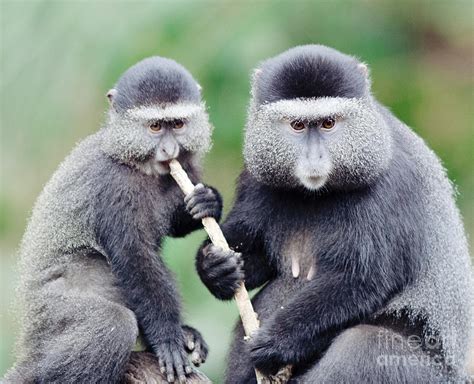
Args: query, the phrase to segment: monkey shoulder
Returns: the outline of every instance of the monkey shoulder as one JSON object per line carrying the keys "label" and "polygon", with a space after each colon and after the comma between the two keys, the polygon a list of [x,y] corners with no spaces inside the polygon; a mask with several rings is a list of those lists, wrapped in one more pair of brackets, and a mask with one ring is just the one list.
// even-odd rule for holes
{"label": "monkey shoulder", "polygon": [[[73,249],[96,246],[95,238],[98,227],[120,224],[124,227],[128,224],[153,225],[156,220],[166,222],[172,214],[168,213],[177,202],[176,193],[170,185],[164,185],[155,177],[147,177],[128,165],[123,164],[110,157],[102,151],[100,131],[82,140],[63,161],[47,183],[35,203],[22,243],[23,253],[34,253],[41,249],[43,253],[68,252]],[[154,228],[161,229],[160,224]]]}
{"label": "monkey shoulder", "polygon": [[249,231],[256,233],[264,231],[268,224],[269,214],[272,207],[271,191],[269,190],[252,176],[245,167],[237,179],[236,197],[232,208],[224,223],[224,227],[232,231],[231,227],[245,228],[244,232]]}

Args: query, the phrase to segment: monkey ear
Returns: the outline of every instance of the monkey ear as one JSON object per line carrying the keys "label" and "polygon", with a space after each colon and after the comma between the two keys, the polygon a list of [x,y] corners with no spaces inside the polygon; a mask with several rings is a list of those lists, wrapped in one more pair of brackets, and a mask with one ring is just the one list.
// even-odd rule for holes
{"label": "monkey ear", "polygon": [[258,68],[254,69],[252,76],[252,79],[254,82],[257,81],[260,76],[262,72],[262,69],[261,68]]}
{"label": "monkey ear", "polygon": [[252,73],[251,78],[251,93],[253,98],[257,97],[256,96],[256,85],[262,73],[262,69],[260,68],[255,68]]}
{"label": "monkey ear", "polygon": [[109,90],[106,95],[109,101],[110,106],[111,105],[113,104],[113,100],[115,97],[117,93],[117,90],[113,88]]}
{"label": "monkey ear", "polygon": [[362,62],[358,64],[358,70],[364,75],[366,82],[367,89],[370,93],[371,83],[370,74],[368,66],[364,63]]}
{"label": "monkey ear", "polygon": [[369,77],[369,70],[367,64],[361,62],[361,63],[358,64],[358,69],[363,73],[365,77]]}

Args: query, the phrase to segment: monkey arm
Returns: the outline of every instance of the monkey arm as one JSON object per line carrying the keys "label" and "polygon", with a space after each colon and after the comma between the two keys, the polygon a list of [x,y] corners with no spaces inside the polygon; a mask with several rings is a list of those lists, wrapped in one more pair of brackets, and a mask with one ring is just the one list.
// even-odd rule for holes
{"label": "monkey arm", "polygon": [[195,220],[189,213],[186,209],[184,202],[176,210],[173,215],[169,236],[178,238],[183,237],[196,230],[202,228],[202,224],[201,220]]}
{"label": "monkey arm", "polygon": [[266,230],[264,222],[256,213],[262,209],[257,205],[259,200],[256,196],[259,192],[254,189],[254,185],[248,180],[249,176],[245,169],[239,177],[238,187],[236,193],[235,202],[225,221],[221,226],[225,237],[231,249],[241,254],[243,261],[243,265],[244,279],[247,289],[253,289],[262,285],[276,276],[276,267],[269,258],[265,248],[264,239],[263,235]]}
{"label": "monkey arm", "polygon": [[131,224],[128,230],[122,232],[117,226],[110,230],[105,236],[101,236],[100,243],[107,255],[112,271],[118,280],[127,305],[133,310],[142,329],[146,340],[155,351],[159,344],[163,342],[172,342],[182,337],[180,326],[181,322],[179,296],[175,287],[173,277],[166,267],[157,253],[158,249],[151,246],[151,243],[141,236],[140,231]]}
{"label": "monkey arm", "polygon": [[242,222],[234,220],[234,215],[232,211],[222,227],[224,235],[231,249],[241,254],[243,261],[244,281],[247,289],[253,289],[262,285],[274,277],[276,273],[276,268],[270,262],[266,254],[262,237],[260,233],[253,230]]}
{"label": "monkey arm", "polygon": [[93,211],[96,215],[94,222],[94,229],[99,246],[104,252],[121,289],[127,306],[135,313],[146,340],[155,351],[159,343],[180,341],[182,339],[179,296],[176,290],[173,277],[161,259],[158,254],[159,248],[159,234],[158,225],[152,211],[146,204],[140,193],[132,183],[120,180],[117,176],[98,193]]}
{"label": "monkey arm", "polygon": [[124,206],[120,203],[123,199],[119,199],[119,209],[115,206],[111,213],[106,210],[100,211],[107,213],[99,218],[97,228],[98,242],[105,253],[113,273],[117,279],[127,306],[134,312],[146,343],[159,359],[162,365],[160,369],[167,374],[168,381],[173,381],[175,373],[180,379],[192,371],[184,345],[184,338],[181,322],[179,296],[176,290],[173,277],[161,259],[158,254],[158,244],[150,238],[150,228],[155,228],[140,207],[132,201]]}
{"label": "monkey arm", "polygon": [[261,234],[261,229],[257,228],[252,229],[247,223],[244,205],[239,205],[239,194],[236,203],[225,221],[221,226],[224,235],[232,251],[224,251],[218,248],[210,246],[210,239],[206,240],[198,251],[196,259],[196,267],[200,278],[213,295],[222,300],[228,300],[232,298],[242,279],[244,279],[247,288],[252,289],[262,285],[276,274],[276,269],[271,264],[267,258]]}

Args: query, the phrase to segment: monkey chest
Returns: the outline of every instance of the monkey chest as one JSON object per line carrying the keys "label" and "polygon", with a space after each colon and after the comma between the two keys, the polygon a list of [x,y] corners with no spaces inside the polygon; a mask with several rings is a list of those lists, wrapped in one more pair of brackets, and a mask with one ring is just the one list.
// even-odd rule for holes
{"label": "monkey chest", "polygon": [[309,231],[302,230],[288,235],[282,242],[280,253],[279,269],[282,274],[291,276],[294,279],[302,279],[311,280],[314,276],[316,272],[316,251],[317,249],[314,240],[314,238]]}
{"label": "monkey chest", "polygon": [[166,190],[156,191],[147,202],[148,210],[152,217],[155,225],[159,227],[168,229],[172,224],[175,218],[184,211],[184,197],[182,192],[176,188],[170,188]]}

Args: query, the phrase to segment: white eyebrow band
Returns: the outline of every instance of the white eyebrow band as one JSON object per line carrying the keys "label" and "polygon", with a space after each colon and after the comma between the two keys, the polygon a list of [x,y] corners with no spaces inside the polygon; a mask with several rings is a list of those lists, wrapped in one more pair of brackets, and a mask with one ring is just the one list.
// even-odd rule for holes
{"label": "white eyebrow band", "polygon": [[275,116],[279,119],[295,119],[304,117],[310,119],[317,119],[332,116],[336,117],[342,115],[347,115],[354,113],[361,109],[363,101],[361,99],[333,97],[324,97],[326,98],[306,99],[282,100],[261,106],[261,111],[268,116]]}
{"label": "white eyebrow band", "polygon": [[197,104],[183,104],[166,105],[162,107],[158,106],[143,106],[127,110],[126,114],[132,118],[152,120],[181,119],[187,119],[201,113],[205,113],[205,103]]}

